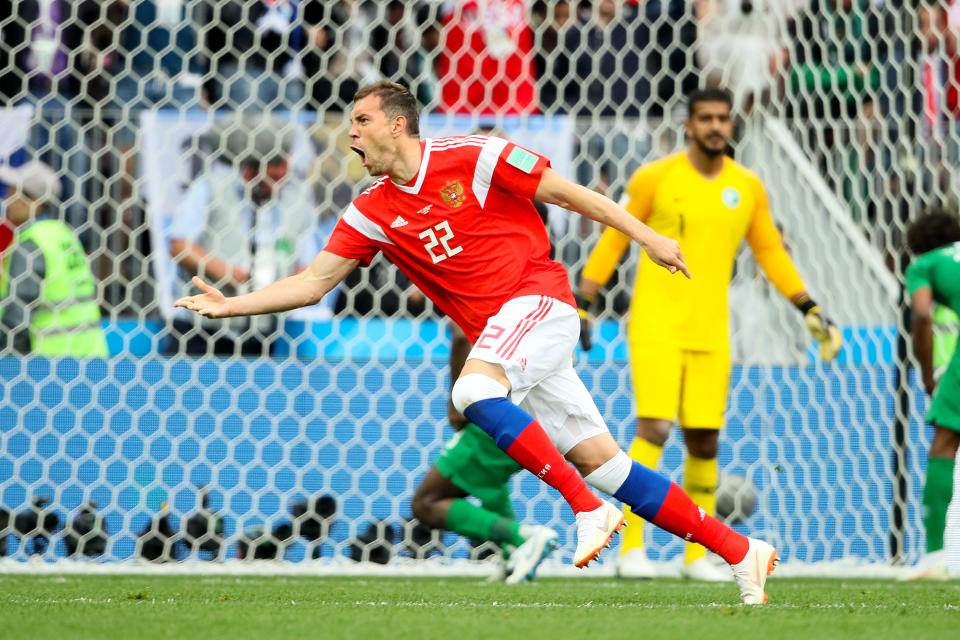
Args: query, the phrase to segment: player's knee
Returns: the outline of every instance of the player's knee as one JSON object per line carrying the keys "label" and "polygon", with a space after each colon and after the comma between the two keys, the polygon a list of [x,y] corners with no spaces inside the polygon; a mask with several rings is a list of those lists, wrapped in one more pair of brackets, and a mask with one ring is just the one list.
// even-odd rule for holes
{"label": "player's knee", "polygon": [[960,432],[955,431],[944,427],[935,426],[933,439],[930,446],[929,455],[932,457],[955,458],[960,443]]}
{"label": "player's knee", "polygon": [[629,456],[621,450],[595,470],[583,478],[588,484],[610,495],[615,494],[625,483],[630,473],[633,463]]}
{"label": "player's knee", "polygon": [[443,528],[445,524],[438,516],[439,510],[437,497],[432,492],[421,489],[417,490],[411,502],[411,510],[415,518],[425,525],[434,528]]}
{"label": "player's knee", "polygon": [[456,409],[462,413],[471,405],[476,402],[485,399],[506,397],[509,392],[507,388],[489,376],[477,373],[470,373],[460,377],[454,385],[451,394],[452,401]]}
{"label": "player's knee", "polygon": [[719,429],[684,429],[684,439],[686,448],[689,454],[696,458],[707,460],[716,458],[718,453]]}
{"label": "player's knee", "polygon": [[669,420],[654,418],[637,418],[637,436],[657,446],[664,446],[669,436],[673,423]]}

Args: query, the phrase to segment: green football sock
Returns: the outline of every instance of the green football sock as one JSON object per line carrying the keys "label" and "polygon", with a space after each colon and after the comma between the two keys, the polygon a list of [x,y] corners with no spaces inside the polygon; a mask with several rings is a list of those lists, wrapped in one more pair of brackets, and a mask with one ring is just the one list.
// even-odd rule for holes
{"label": "green football sock", "polygon": [[926,533],[926,548],[928,553],[943,550],[943,542],[946,514],[947,509],[951,500],[953,490],[952,479],[955,462],[954,458],[930,457],[928,461],[928,466],[923,495],[923,520]]}
{"label": "green football sock", "polygon": [[484,501],[481,501],[482,508],[511,520],[516,520],[513,508],[509,490],[505,485],[501,491]]}
{"label": "green football sock", "polygon": [[446,529],[475,540],[489,541],[501,544],[505,543],[519,546],[524,540],[519,531],[520,527],[517,522],[477,506],[463,499],[457,499],[452,503],[447,516]]}

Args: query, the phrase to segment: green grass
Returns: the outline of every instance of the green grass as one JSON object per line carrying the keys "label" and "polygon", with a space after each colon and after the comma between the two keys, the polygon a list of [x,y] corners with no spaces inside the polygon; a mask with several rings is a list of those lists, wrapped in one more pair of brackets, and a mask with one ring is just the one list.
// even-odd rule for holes
{"label": "green grass", "polygon": [[763,607],[740,607],[733,585],[714,585],[668,580],[630,582],[607,579],[546,579],[513,587],[464,578],[342,578],[156,576],[36,576],[0,575],[0,639],[94,639],[98,640],[220,638],[243,640],[252,638],[369,639],[455,640],[520,638],[529,640],[682,638],[688,640],[715,638],[837,639],[951,638],[960,630],[960,582],[929,584],[868,580],[771,580],[767,589],[772,601]]}

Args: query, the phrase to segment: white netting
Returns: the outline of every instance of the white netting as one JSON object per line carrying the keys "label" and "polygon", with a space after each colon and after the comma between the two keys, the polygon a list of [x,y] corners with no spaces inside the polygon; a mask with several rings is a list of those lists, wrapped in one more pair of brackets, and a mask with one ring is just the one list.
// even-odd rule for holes
{"label": "white netting", "polygon": [[[736,156],[764,178],[776,219],[813,294],[843,327],[847,346],[835,366],[817,364],[798,315],[761,279],[748,253],[740,257],[732,292],[734,369],[720,464],[757,486],[757,510],[741,526],[776,543],[788,562],[888,562],[916,557],[922,541],[918,504],[928,436],[920,421],[924,402],[919,386],[899,382],[904,224],[921,208],[954,202],[960,108],[959,6],[866,0],[530,1],[386,2],[295,0],[16,0],[0,4],[0,157],[8,165],[39,157],[56,170],[63,192],[53,214],[75,231],[88,254],[111,356],[105,360],[46,359],[17,353],[14,327],[3,326],[8,341],[0,365],[0,541],[4,554],[20,560],[37,551],[49,559],[95,551],[107,560],[265,557],[387,560],[401,556],[465,557],[479,553],[453,535],[427,537],[409,521],[411,493],[446,439],[447,330],[430,305],[383,260],[352,275],[329,304],[282,318],[196,326],[173,314],[170,302],[193,271],[239,292],[292,272],[320,248],[341,210],[369,181],[347,147],[345,110],[358,86],[385,76],[407,83],[425,106],[424,135],[464,134],[485,125],[550,157],[561,172],[617,199],[635,167],[683,147],[683,94],[700,84],[719,84],[733,91],[739,111]],[[596,348],[578,366],[620,443],[632,437],[631,396],[622,319],[631,292],[633,260],[626,260],[604,297]],[[572,550],[571,516],[558,498],[530,477],[516,477],[517,518],[558,528],[565,558]],[[556,255],[576,277],[599,231],[592,222],[549,211]],[[673,558],[681,544],[657,532],[649,549],[655,561]],[[678,478],[682,448],[671,439],[661,468]],[[9,253],[10,232],[0,228],[0,245]]]}

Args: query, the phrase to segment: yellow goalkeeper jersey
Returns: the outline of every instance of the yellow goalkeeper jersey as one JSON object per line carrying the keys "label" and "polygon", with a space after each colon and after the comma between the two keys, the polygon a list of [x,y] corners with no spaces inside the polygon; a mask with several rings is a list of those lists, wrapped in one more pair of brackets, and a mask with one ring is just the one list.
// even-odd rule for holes
{"label": "yellow goalkeeper jersey", "polygon": [[[730,158],[725,158],[723,168],[717,177],[708,180],[695,170],[684,151],[639,167],[630,180],[625,191],[627,210],[656,231],[678,241],[692,276],[689,280],[654,264],[644,253],[639,262],[628,331],[632,342],[664,343],[692,350],[728,349],[729,341],[727,292],[738,247],[745,237],[757,260],[771,281],[784,296],[790,297],[804,290],[804,285],[785,249],[770,214],[764,186],[756,175]],[[607,228],[591,254],[582,275],[605,285],[631,240],[614,228]]]}

